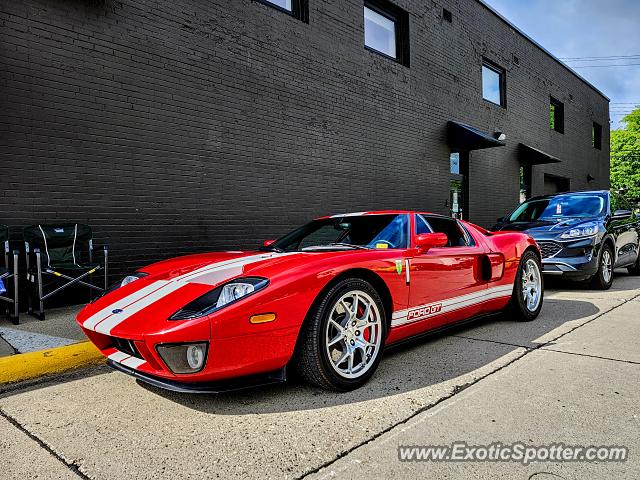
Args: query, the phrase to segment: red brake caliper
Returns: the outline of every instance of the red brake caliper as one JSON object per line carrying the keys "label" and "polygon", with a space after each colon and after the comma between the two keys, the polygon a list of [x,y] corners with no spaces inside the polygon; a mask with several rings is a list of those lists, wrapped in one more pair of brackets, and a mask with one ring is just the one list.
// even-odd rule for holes
{"label": "red brake caliper", "polygon": [[[365,329],[363,333],[363,338],[368,342],[370,339],[370,329]],[[364,307],[360,306],[358,307],[358,311],[357,313],[358,317],[362,317],[362,316],[364,313]]]}

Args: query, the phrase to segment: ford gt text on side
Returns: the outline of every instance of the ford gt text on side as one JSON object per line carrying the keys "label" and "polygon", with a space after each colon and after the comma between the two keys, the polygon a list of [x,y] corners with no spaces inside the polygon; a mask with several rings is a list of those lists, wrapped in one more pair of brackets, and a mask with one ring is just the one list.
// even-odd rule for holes
{"label": "ford gt text on side", "polygon": [[285,368],[295,368],[307,382],[321,387],[343,391],[359,387],[371,377],[379,362],[385,346],[465,320],[509,309],[514,318],[531,321],[538,316],[544,299],[539,247],[528,235],[518,232],[490,232],[468,223],[434,214],[399,211],[385,211],[335,215],[314,220],[278,240],[266,242],[260,251],[196,254],[158,262],[128,276],[78,314],[77,321],[91,341],[106,355],[111,366],[152,384],[177,391],[213,391],[284,379]]}

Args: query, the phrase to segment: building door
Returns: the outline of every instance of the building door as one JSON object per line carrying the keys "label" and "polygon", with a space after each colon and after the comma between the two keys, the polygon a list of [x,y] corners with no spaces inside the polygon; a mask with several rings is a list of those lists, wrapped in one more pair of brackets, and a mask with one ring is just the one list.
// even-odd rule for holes
{"label": "building door", "polygon": [[568,178],[549,174],[544,174],[544,194],[552,194],[566,192],[570,190],[570,182]]}
{"label": "building door", "polygon": [[520,189],[519,202],[522,203],[531,197],[531,193],[532,165],[521,165],[519,170],[520,184]]}
{"label": "building door", "polygon": [[450,214],[453,218],[464,219],[468,219],[468,194],[469,152],[452,152],[450,155],[450,193],[449,200]]}

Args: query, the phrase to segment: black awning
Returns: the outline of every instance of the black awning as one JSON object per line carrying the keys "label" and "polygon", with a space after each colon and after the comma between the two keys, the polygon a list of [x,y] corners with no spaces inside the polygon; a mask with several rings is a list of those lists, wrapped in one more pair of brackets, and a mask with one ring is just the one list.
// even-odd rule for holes
{"label": "black awning", "polygon": [[489,134],[466,124],[453,121],[448,121],[448,142],[450,147],[455,151],[463,151],[483,149],[501,146],[505,146],[505,142],[498,140]]}
{"label": "black awning", "polygon": [[521,143],[519,145],[519,158],[521,162],[526,164],[533,165],[545,164],[554,163],[558,163],[562,161],[558,158],[553,156],[540,150],[525,144]]}

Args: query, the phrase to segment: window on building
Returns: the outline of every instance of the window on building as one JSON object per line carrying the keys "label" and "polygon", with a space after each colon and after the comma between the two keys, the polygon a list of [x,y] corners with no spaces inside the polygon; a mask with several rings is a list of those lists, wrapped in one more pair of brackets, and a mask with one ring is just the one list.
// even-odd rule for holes
{"label": "window on building", "polygon": [[483,60],[482,71],[482,90],[483,98],[493,103],[505,107],[505,70],[486,60]]}
{"label": "window on building", "polygon": [[593,122],[592,129],[592,146],[600,151],[602,147],[602,125],[599,124],[595,122]]}
{"label": "window on building", "polygon": [[291,15],[303,21],[308,22],[308,0],[257,0],[262,3],[273,7]]}
{"label": "window on building", "polygon": [[409,46],[408,13],[386,0],[371,0],[364,3],[364,21],[365,47],[376,52],[391,58],[406,66],[409,66]]}
{"label": "window on building", "polygon": [[560,133],[564,133],[564,107],[563,103],[557,100],[550,96],[550,128]]}

